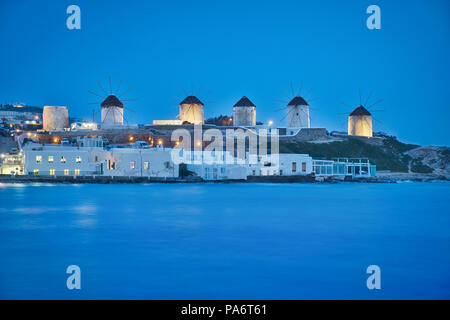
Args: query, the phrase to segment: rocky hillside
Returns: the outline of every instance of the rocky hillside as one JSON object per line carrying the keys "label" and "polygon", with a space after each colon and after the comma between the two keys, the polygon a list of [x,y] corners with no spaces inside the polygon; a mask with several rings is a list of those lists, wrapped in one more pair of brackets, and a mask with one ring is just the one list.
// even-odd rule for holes
{"label": "rocky hillside", "polygon": [[280,153],[305,153],[310,155],[314,158],[331,159],[338,157],[357,158],[363,157],[368,159],[377,165],[377,171],[388,171],[392,172],[431,175],[438,177],[444,177],[450,180],[450,148],[446,147],[423,147],[416,145],[403,143],[399,141],[394,137],[372,138],[373,139],[349,137],[330,138],[329,140],[317,142],[303,142],[292,139],[280,140]]}
{"label": "rocky hillside", "polygon": [[409,164],[409,168],[411,172],[427,173],[431,173],[443,176],[450,180],[450,148],[446,147],[438,147],[432,146],[430,147],[419,147],[408,151],[404,154],[411,158]]}

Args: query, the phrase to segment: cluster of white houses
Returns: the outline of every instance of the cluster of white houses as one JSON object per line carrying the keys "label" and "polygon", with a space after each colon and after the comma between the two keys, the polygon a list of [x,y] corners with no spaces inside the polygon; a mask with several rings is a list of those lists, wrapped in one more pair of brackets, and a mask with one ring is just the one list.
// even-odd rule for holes
{"label": "cluster of white houses", "polygon": [[370,177],[375,175],[375,165],[364,159],[348,159],[320,160],[312,159],[308,154],[281,154],[261,156],[256,156],[255,161],[249,161],[248,152],[244,160],[233,157],[232,161],[226,160],[229,155],[225,152],[205,151],[187,151],[177,148],[165,148],[161,147],[151,148],[144,142],[138,142],[133,146],[103,146],[103,141],[101,137],[91,138],[83,137],[78,139],[76,145],[45,145],[28,142],[24,145],[21,153],[23,170],[20,166],[20,159],[15,159],[16,167],[10,173],[2,169],[2,174],[18,174],[48,176],[116,176],[160,178],[180,178],[180,165],[185,163],[185,168],[205,180],[246,180],[250,176],[279,176],[314,175],[319,177],[334,176]]}

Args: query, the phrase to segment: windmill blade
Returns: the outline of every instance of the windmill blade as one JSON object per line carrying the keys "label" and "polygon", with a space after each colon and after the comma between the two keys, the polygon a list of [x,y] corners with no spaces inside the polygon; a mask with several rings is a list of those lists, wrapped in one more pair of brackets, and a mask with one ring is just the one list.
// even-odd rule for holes
{"label": "windmill blade", "polygon": [[352,109],[353,109],[353,107],[349,105],[342,102],[338,102],[341,104]]}
{"label": "windmill blade", "polygon": [[308,95],[312,90],[312,88],[310,88],[306,93],[304,97],[303,97],[305,100]]}
{"label": "windmill blade", "polygon": [[283,92],[284,91],[280,89],[280,91],[288,100],[292,100]]}
{"label": "windmill blade", "polygon": [[368,127],[372,128],[372,134],[373,132],[373,126],[368,122],[366,118],[363,118],[364,122],[366,123]]}
{"label": "windmill blade", "polygon": [[181,88],[185,96],[188,96],[188,94],[186,90],[184,89],[183,85],[180,85]]}
{"label": "windmill blade", "polygon": [[109,95],[108,94],[105,90],[101,85],[99,82],[100,81],[96,81],[98,85],[105,94],[105,95]]}
{"label": "windmill blade", "polygon": [[205,98],[212,93],[212,90],[208,90],[204,96],[203,97]]}
{"label": "windmill blade", "polygon": [[313,121],[312,120],[310,113],[309,111],[309,113],[307,112],[306,111],[304,108],[300,108],[300,111],[303,112],[304,115],[309,118],[309,122]]}
{"label": "windmill blade", "polygon": [[293,108],[292,107],[280,121],[281,122],[285,119],[286,119],[288,115],[290,115],[291,112],[295,109],[297,109],[297,107]]}
{"label": "windmill blade", "polygon": [[282,108],[274,110],[276,112],[283,111],[281,110],[286,110],[287,108],[288,107],[284,106]]}
{"label": "windmill blade", "polygon": [[372,118],[372,119],[381,124],[383,125],[385,124],[381,121],[373,117]]}
{"label": "windmill blade", "polygon": [[104,97],[92,91],[88,90],[88,93],[95,95],[101,98],[102,98]]}
{"label": "windmill blade", "polygon": [[294,97],[295,95],[295,94],[293,86],[292,81],[290,82],[291,92]]}
{"label": "windmill blade", "polygon": [[102,120],[101,118],[101,123],[104,123],[104,120],[107,119],[109,113],[111,109],[112,108],[108,108],[107,112],[106,113],[104,118]]}
{"label": "windmill blade", "polygon": [[134,113],[136,112],[136,111],[128,107],[124,106],[124,108]]}
{"label": "windmill blade", "polygon": [[192,105],[191,104],[191,109],[193,116],[194,120],[194,124],[196,120],[195,115],[194,109]]}
{"label": "windmill blade", "polygon": [[381,102],[383,101],[380,99],[376,101],[376,102],[366,108],[370,108],[376,105]]}
{"label": "windmill blade", "polygon": [[203,89],[203,85],[201,83],[197,92],[198,95],[200,95],[200,94]]}
{"label": "windmill blade", "polygon": [[371,90],[366,100],[364,105],[368,105],[367,104],[372,94],[372,92]]}
{"label": "windmill blade", "polygon": [[358,91],[359,95],[359,102],[360,100],[359,104],[361,105],[362,103],[361,94],[361,90],[359,87]]}
{"label": "windmill blade", "polygon": [[336,113],[336,115],[350,115],[347,113]]}
{"label": "windmill blade", "polygon": [[371,112],[384,112],[387,110],[381,109],[379,110],[368,110]]}
{"label": "windmill blade", "polygon": [[119,98],[120,98],[127,93],[133,90],[132,86],[131,88],[130,88],[120,95]]}
{"label": "windmill blade", "polygon": [[118,86],[116,90],[116,93],[118,96],[119,92],[119,91],[123,82],[123,80],[121,79]]}
{"label": "windmill blade", "polygon": [[303,85],[302,80],[300,83],[299,91],[297,92],[297,96],[301,94],[302,87]]}
{"label": "windmill blade", "polygon": [[123,101],[138,101],[138,99],[123,99],[125,100],[120,100]]}

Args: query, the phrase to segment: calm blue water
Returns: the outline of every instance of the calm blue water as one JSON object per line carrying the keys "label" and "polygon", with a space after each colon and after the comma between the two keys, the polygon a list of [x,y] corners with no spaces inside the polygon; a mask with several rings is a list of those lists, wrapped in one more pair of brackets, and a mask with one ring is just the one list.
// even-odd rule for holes
{"label": "calm blue water", "polygon": [[[437,182],[431,183],[369,184],[188,184],[110,185],[0,185],[0,298],[79,299],[115,298],[134,299],[309,299],[450,298],[450,183]],[[80,266],[82,274],[82,289],[69,291],[66,287],[66,267],[74,264]],[[373,263],[381,267],[381,290],[369,291],[366,286],[366,268]]]}

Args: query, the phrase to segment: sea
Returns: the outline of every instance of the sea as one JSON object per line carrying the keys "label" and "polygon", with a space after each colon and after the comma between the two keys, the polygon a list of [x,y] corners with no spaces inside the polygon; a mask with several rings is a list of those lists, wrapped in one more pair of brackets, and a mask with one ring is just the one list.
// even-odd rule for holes
{"label": "sea", "polygon": [[[0,184],[0,299],[450,299],[450,182],[406,182],[401,183],[282,183],[126,184]],[[378,285],[373,287],[374,275]]]}

